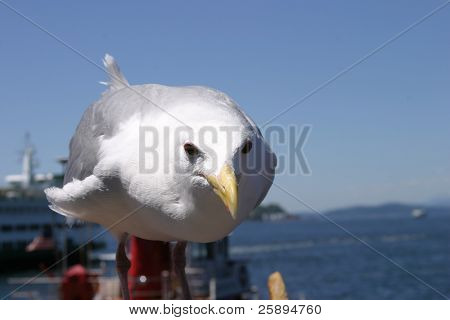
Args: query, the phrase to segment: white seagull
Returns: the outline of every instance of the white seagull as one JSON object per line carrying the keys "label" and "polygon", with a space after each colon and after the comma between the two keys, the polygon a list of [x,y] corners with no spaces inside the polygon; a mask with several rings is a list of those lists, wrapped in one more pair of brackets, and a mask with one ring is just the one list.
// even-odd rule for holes
{"label": "white seagull", "polygon": [[225,237],[246,218],[253,209],[261,203],[273,182],[276,163],[276,158],[255,124],[228,95],[216,90],[200,86],[175,87],[152,84],[130,86],[113,58],[107,54],[104,59],[104,64],[110,76],[108,87],[99,100],[90,106],[85,112],[70,143],[70,154],[62,188],[51,187],[45,190],[51,209],[72,219],[79,219],[101,224],[119,237],[116,262],[124,299],[129,299],[127,274],[130,264],[125,253],[125,241],[130,234],[144,239],[162,241],[177,241],[174,252],[176,274],[180,278],[184,298],[189,300],[190,294],[184,271],[186,242],[212,242]]}

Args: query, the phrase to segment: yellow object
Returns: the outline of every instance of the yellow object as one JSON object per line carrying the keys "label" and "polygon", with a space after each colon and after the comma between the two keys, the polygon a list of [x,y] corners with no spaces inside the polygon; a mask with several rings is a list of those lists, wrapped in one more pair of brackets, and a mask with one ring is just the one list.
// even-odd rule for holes
{"label": "yellow object", "polygon": [[236,178],[234,171],[229,164],[225,164],[222,168],[218,176],[210,175],[206,177],[207,180],[213,188],[213,190],[221,199],[227,208],[231,215],[234,220],[237,216],[238,200],[238,190]]}
{"label": "yellow object", "polygon": [[288,297],[284,281],[280,272],[274,272],[269,276],[267,286],[268,284],[269,296],[271,300],[288,300]]}

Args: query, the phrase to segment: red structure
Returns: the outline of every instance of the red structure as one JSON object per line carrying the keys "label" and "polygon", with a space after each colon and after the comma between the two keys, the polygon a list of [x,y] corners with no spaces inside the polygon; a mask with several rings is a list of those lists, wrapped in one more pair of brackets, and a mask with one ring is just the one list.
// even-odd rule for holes
{"label": "red structure", "polygon": [[142,299],[162,299],[162,288],[163,284],[161,280],[163,271],[170,271],[171,252],[169,243],[157,241],[151,241],[138,238],[133,236],[130,240],[131,266],[128,274],[129,276],[129,284],[130,298],[135,300]]}
{"label": "red structure", "polygon": [[96,293],[98,289],[98,285],[97,276],[88,272],[83,266],[78,264],[73,266],[67,270],[64,274],[60,289],[60,298],[66,300],[89,300],[94,298]]}

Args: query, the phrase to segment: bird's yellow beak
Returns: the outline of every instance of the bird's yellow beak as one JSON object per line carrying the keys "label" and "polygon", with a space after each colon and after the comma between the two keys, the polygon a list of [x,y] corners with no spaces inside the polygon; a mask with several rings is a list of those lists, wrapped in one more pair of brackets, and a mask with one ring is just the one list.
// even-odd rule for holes
{"label": "bird's yellow beak", "polygon": [[233,170],[229,164],[225,164],[222,168],[218,176],[214,175],[210,175],[206,177],[207,180],[213,188],[213,190],[221,199],[227,208],[229,212],[233,219],[236,219],[237,210],[238,206],[238,188],[235,174]]}

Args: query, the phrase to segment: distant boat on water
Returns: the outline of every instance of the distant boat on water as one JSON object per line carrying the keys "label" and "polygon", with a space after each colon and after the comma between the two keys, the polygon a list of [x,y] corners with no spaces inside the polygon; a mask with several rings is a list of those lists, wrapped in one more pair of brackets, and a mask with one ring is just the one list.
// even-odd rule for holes
{"label": "distant boat on water", "polygon": [[411,211],[411,215],[414,219],[418,219],[426,217],[427,214],[425,210],[424,209],[416,208]]}

